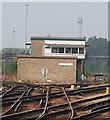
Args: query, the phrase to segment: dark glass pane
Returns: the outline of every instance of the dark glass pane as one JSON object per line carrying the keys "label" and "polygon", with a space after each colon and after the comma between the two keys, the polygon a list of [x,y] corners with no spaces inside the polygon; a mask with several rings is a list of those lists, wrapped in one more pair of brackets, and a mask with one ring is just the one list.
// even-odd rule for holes
{"label": "dark glass pane", "polygon": [[59,49],[59,53],[64,53],[64,48],[62,47],[60,48]]}
{"label": "dark glass pane", "polygon": [[78,48],[72,48],[72,53],[76,53],[77,55],[78,51]]}
{"label": "dark glass pane", "polygon": [[65,50],[66,53],[71,53],[71,48],[66,48],[66,52]]}
{"label": "dark glass pane", "polygon": [[53,47],[52,49],[52,53],[57,53],[57,47]]}
{"label": "dark glass pane", "polygon": [[84,54],[84,48],[79,48],[79,54]]}

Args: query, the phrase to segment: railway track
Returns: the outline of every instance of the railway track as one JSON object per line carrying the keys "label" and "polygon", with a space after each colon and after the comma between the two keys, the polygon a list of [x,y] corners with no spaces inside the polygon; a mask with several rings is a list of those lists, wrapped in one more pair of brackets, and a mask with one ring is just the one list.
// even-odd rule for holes
{"label": "railway track", "polygon": [[[98,87],[88,88],[83,88],[79,90],[70,90],[66,91],[67,95],[72,95],[70,96],[75,95],[81,95],[81,96],[85,94],[88,94],[99,91],[100,90],[105,90],[105,85],[104,87],[100,87],[96,88]],[[22,97],[21,101],[22,100],[25,101],[26,100],[27,102],[27,98],[29,100],[34,100],[45,99],[46,94],[45,93],[41,94],[40,92],[40,94],[33,96],[26,96]],[[10,97],[5,99],[5,98],[2,99],[2,103],[5,104],[6,104],[7,100],[9,103],[9,101],[13,102],[11,101],[16,101],[18,99],[18,95],[15,99],[15,96],[14,98],[10,98],[11,95],[8,96]],[[63,94],[63,92],[60,91],[60,92],[51,93],[49,94],[50,98],[59,97],[63,96],[62,92]]]}
{"label": "railway track", "polygon": [[[110,103],[109,98],[110,100],[110,94],[105,94],[105,87],[110,85],[95,86],[93,87],[87,87],[79,88],[75,90],[70,90],[69,87],[59,86],[55,86],[51,85],[47,86],[37,86],[21,84],[11,84],[11,85],[8,90],[10,92],[5,91],[5,95],[2,96],[2,102],[3,108],[7,106],[7,110],[4,110],[4,111],[1,116],[1,120],[20,120],[22,117],[22,120],[52,120],[50,119],[57,120],[83,120],[90,119],[92,120],[99,116],[99,119],[101,115],[106,114],[106,117],[103,118],[103,120],[109,120],[109,116],[107,116],[107,114],[110,110]],[[14,88],[20,88],[16,92],[13,93]],[[22,86],[22,89],[20,87]],[[22,93],[21,95],[19,94]]]}

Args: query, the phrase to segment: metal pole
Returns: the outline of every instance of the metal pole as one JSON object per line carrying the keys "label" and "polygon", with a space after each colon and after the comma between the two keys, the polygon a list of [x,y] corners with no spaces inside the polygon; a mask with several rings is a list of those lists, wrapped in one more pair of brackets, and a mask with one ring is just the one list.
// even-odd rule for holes
{"label": "metal pole", "polygon": [[26,54],[26,49],[27,37],[27,24],[28,12],[28,6],[30,5],[26,4],[25,7],[26,5],[26,18],[25,31],[25,56]]}
{"label": "metal pole", "polygon": [[13,56],[14,54],[14,48],[15,36],[15,31],[13,31]]}
{"label": "metal pole", "polygon": [[82,25],[83,19],[82,18],[78,18],[79,30],[79,37],[83,36],[82,35]]}
{"label": "metal pole", "polygon": [[4,67],[3,65],[4,70],[3,79],[5,80],[6,73],[5,72],[5,52],[4,55],[4,60],[3,58],[4,65],[3,63]]}
{"label": "metal pole", "polygon": [[[14,46],[15,40],[15,31],[13,31],[13,54],[12,63],[12,67],[14,70],[14,55],[15,51],[14,50],[15,50]],[[13,80],[13,75],[11,75],[12,77]]]}

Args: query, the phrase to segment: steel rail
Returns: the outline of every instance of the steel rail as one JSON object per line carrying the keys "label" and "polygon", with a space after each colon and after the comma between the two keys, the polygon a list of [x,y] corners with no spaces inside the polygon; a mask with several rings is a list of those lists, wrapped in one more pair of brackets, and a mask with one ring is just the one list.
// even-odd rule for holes
{"label": "steel rail", "polygon": [[[56,117],[58,115],[66,114],[72,111],[68,109],[63,109],[65,110],[61,110],[57,111],[44,114],[44,117],[41,119],[43,120],[47,119],[48,120],[48,117],[54,117],[55,116]],[[34,117],[26,119],[27,120],[32,120],[36,118],[37,117]]]}
{"label": "steel rail", "polygon": [[[20,91],[15,93],[8,94],[6,95],[6,98],[2,98],[2,105],[11,104],[16,101],[19,97],[18,95],[21,95],[23,93],[23,91]],[[27,95],[29,95],[32,89],[31,87],[28,91]],[[24,87],[24,86],[17,86],[15,87],[14,90],[16,87]],[[8,97],[14,97],[14,98],[8,98]],[[8,101],[4,103],[4,101]],[[26,87],[26,86],[25,87]],[[16,96],[17,96],[17,97]]]}
{"label": "steel rail", "polygon": [[[63,114],[69,113],[71,110],[67,110],[66,108],[65,110],[55,111],[56,112],[46,113],[46,114],[44,114],[44,120],[45,120],[45,118],[51,117],[52,116],[52,117],[57,115],[62,115]],[[77,117],[72,118],[72,120],[86,120],[87,119],[88,120],[88,118],[90,118],[96,116],[97,114],[100,114],[100,111],[99,112],[91,113],[91,114],[90,113],[86,115],[83,115],[83,116],[77,116]],[[29,117],[29,118],[27,118],[25,120],[33,120],[36,119],[39,116]],[[3,117],[3,119],[2,120],[8,120],[8,117],[9,119],[13,120],[13,118],[11,118],[12,116],[10,117],[8,114],[6,119],[6,117]],[[104,110],[101,111],[101,113],[108,111],[107,107],[106,109],[104,108]],[[13,116],[20,115],[20,113],[15,113],[15,114],[13,114]],[[27,111],[25,111],[25,114],[28,114],[28,112]],[[43,110],[42,108],[38,109],[42,111]],[[34,110],[34,111],[38,111],[38,110]],[[24,113],[21,113],[21,114],[24,114]],[[32,111],[30,111],[31,113]],[[85,118],[83,119],[83,117]],[[14,119],[15,120],[15,118]],[[89,115],[90,114],[90,115]],[[29,115],[28,115],[29,116]],[[75,118],[75,119],[74,119]],[[18,120],[18,119],[17,119]],[[24,119],[23,120],[24,120]],[[107,120],[108,120],[108,119]]]}
{"label": "steel rail", "polygon": [[110,120],[110,117],[108,117],[103,120]]}
{"label": "steel rail", "polygon": [[[47,107],[47,105],[44,107],[44,110],[40,116],[37,115],[37,116],[34,116],[34,117],[29,117],[29,118],[27,118],[26,120],[33,120],[33,119],[40,120],[40,119],[45,119],[46,111],[51,109],[49,107]],[[70,109],[72,109],[72,106],[70,104],[71,104],[69,99],[68,96],[67,96],[65,91],[64,88],[61,87],[61,88],[58,89],[60,89],[63,90],[64,95],[65,94],[66,97],[68,102],[69,101],[68,103],[69,103],[70,106]],[[62,111],[56,112],[56,114],[59,113],[61,114],[61,112],[63,113],[67,113],[69,111],[66,109]],[[73,116],[74,113],[72,113],[71,118]],[[48,103],[48,100],[46,100],[47,102],[46,103]],[[69,110],[70,112],[71,110]],[[42,115],[42,117],[40,117]],[[49,94],[49,91],[48,91]],[[48,113],[47,113],[48,114]],[[53,114],[53,113],[52,113]],[[37,119],[36,119],[37,118]],[[40,119],[39,118],[40,118]]]}
{"label": "steel rail", "polygon": [[10,110],[11,111],[15,109],[17,104],[19,104],[19,103],[21,99],[27,92],[29,88],[27,86],[27,88],[22,94],[16,101],[15,103],[14,101],[14,103],[7,111],[2,114],[2,116],[8,114],[10,114]]}
{"label": "steel rail", "polygon": [[[24,92],[20,91],[19,92],[7,94],[5,97],[7,99],[11,97],[15,97],[22,94]],[[3,96],[2,98],[4,99]]]}
{"label": "steel rail", "polygon": [[[50,94],[50,97],[53,97],[53,96],[51,96],[52,94]],[[45,98],[45,95],[43,99]],[[101,90],[102,88],[100,87]],[[84,91],[86,90],[84,89]],[[21,98],[21,100],[23,99]],[[89,90],[91,90],[89,89]],[[73,91],[74,92],[74,91]],[[77,92],[77,91],[76,91]],[[79,91],[78,91],[79,92]],[[81,91],[80,92],[81,92]],[[54,96],[55,97],[55,96]]]}
{"label": "steel rail", "polygon": [[[40,107],[44,106],[43,105],[44,100],[42,98],[39,103]],[[42,94],[45,94],[45,89],[42,89]]]}
{"label": "steel rail", "polygon": [[28,86],[28,84],[16,82],[12,81],[14,82],[8,81],[2,81],[2,86],[5,85],[10,86],[8,85],[13,86]]}
{"label": "steel rail", "polygon": [[[14,112],[17,112],[18,109],[22,103],[22,101],[19,101],[18,106],[17,104],[14,110]],[[32,88],[30,87],[28,88],[27,89],[27,90],[24,94],[28,96],[32,90]]]}
{"label": "steel rail", "polygon": [[26,94],[28,97],[33,90],[32,86],[31,88],[30,86]]}
{"label": "steel rail", "polygon": [[89,113],[84,115],[78,116],[73,118],[72,120],[87,120],[96,116],[99,114],[104,113],[108,111],[110,111],[110,107],[105,107],[107,108],[100,109]]}
{"label": "steel rail", "polygon": [[[90,94],[90,91],[97,91],[99,89],[96,88],[90,88],[92,89],[88,88],[89,89],[85,88],[81,90],[80,89],[78,90],[70,90],[66,92],[68,96],[69,95],[75,95],[83,93],[85,93],[89,92]],[[46,94],[40,94],[42,95],[29,96],[25,96],[21,99],[24,100],[26,100],[29,99],[27,100],[32,99],[30,100],[34,99],[38,100],[41,99],[45,99]],[[59,97],[63,96],[63,93],[62,95],[63,92],[57,92],[55,93],[51,93],[49,94],[50,98]],[[2,99],[3,104],[4,102],[5,101],[9,101],[7,102],[19,99],[17,98],[13,98],[9,99]],[[106,89],[102,87],[103,88],[99,88],[100,91],[101,90]]]}
{"label": "steel rail", "polygon": [[94,107],[98,105],[103,105],[107,103],[110,103],[110,102],[109,98],[108,100],[104,100],[99,102],[89,104],[82,107],[83,110],[86,110],[92,108],[90,107]]}
{"label": "steel rail", "polygon": [[71,114],[68,119],[71,120],[73,118],[74,114],[74,110],[73,110],[71,102],[69,98],[66,93],[65,88],[62,88],[63,91],[66,97],[69,104],[71,110]]}
{"label": "steel rail", "polygon": [[[81,100],[75,101],[76,102],[71,102],[72,106],[76,105],[75,106],[78,104],[86,102],[90,102],[91,100],[95,100],[108,97],[110,96],[110,94],[106,95],[103,95],[94,97]],[[58,104],[53,106],[49,106],[50,109],[58,108],[61,107],[68,106],[68,103],[63,103],[65,104]]]}
{"label": "steel rail", "polygon": [[18,112],[17,111],[19,107],[22,103],[22,101],[21,101],[16,105],[16,109],[15,107],[14,112]]}
{"label": "steel rail", "polygon": [[[81,110],[81,109],[84,110],[84,108],[85,108],[89,106],[89,107],[94,107],[95,105],[99,105],[99,104],[105,104],[105,103],[109,103],[110,102],[109,100],[101,101],[101,102],[91,103],[91,104],[85,105],[83,106],[82,104],[81,106],[78,105],[78,106],[77,105],[75,106],[75,103],[77,103],[77,101],[75,103],[72,102],[72,105],[74,110],[77,110],[80,109]],[[65,105],[65,106],[68,106],[66,104],[59,104],[59,105],[49,106],[48,109],[54,109],[54,108],[58,108],[60,106],[60,107],[63,107]],[[81,100],[81,103],[84,102]],[[90,105],[90,106],[89,105]],[[74,106],[75,106],[75,107]]]}
{"label": "steel rail", "polygon": [[[30,87],[34,86],[32,87],[38,87],[42,85],[38,85],[33,83],[24,82],[22,83],[7,81],[2,81],[2,85],[8,84],[9,86],[9,84],[12,85],[23,85],[21,84],[28,86],[32,86]],[[72,84],[47,84],[43,85],[43,86],[47,87],[45,86],[53,86],[66,87],[70,87],[71,85]],[[91,85],[91,84],[84,83],[84,84],[77,83],[72,85],[78,86],[85,87]]]}
{"label": "steel rail", "polygon": [[102,109],[106,107],[110,107],[110,102],[109,104],[103,105],[95,108],[91,110],[91,112],[98,111],[96,110]]}
{"label": "steel rail", "polygon": [[[100,99],[100,98],[109,97],[110,95],[109,94],[108,95],[102,95],[101,97],[100,96],[94,97],[94,98],[84,99],[84,100],[81,100],[83,102],[83,101],[85,102],[90,100]],[[31,100],[32,101],[38,100],[36,99],[37,97],[34,97],[34,100],[30,99],[27,98],[23,100],[21,97],[21,101],[25,102],[26,100],[27,102]],[[42,99],[44,99],[43,97],[40,96],[38,96],[39,100],[42,98]],[[53,97],[52,96],[49,96],[50,97],[50,99],[53,99]],[[77,101],[75,103],[79,103],[79,101]],[[12,104],[12,100],[10,104]],[[59,105],[56,106],[58,107]],[[8,104],[7,102],[6,104]],[[73,102],[72,104],[74,104]],[[54,96],[55,99],[55,96]],[[45,97],[45,96],[44,96]],[[51,97],[52,97],[52,98]],[[67,104],[66,104],[67,105]],[[61,106],[61,105],[60,106]]]}
{"label": "steel rail", "polygon": [[7,97],[11,97],[15,95],[20,93],[21,92],[16,93],[12,93],[12,94],[10,93],[20,87],[27,87],[25,86],[13,86],[1,96],[3,97],[1,98]]}
{"label": "steel rail", "polygon": [[[28,96],[30,93],[32,89],[33,88],[27,87],[26,91],[23,95],[22,98],[25,94],[26,95]],[[22,103],[23,102],[19,100],[18,106],[17,104],[14,110],[14,112],[18,112],[17,111],[19,107]]]}
{"label": "steel rail", "polygon": [[[22,101],[29,101],[29,100],[40,100],[40,99],[45,99],[45,94],[42,95],[37,95],[37,96],[24,96],[23,98],[21,98]],[[52,94],[50,94],[50,97],[52,99],[56,97],[64,96],[61,93],[58,92],[58,93],[55,94],[52,93]],[[11,98],[11,99],[2,99],[2,102],[3,104],[8,103],[3,101],[8,101],[8,102],[11,101],[12,104],[12,101],[16,101],[18,98]],[[81,92],[81,91],[67,91],[67,94],[69,94],[70,95],[72,93],[72,95],[78,94],[79,92]],[[108,96],[110,96],[108,95]],[[85,91],[84,91],[85,92]],[[70,92],[70,93],[69,92]],[[73,93],[72,92],[73,92]]]}
{"label": "steel rail", "polygon": [[[61,115],[65,113],[69,113],[71,111],[69,110],[61,110],[59,111],[45,114],[45,117],[43,118],[48,118],[48,117],[52,116],[52,117],[57,115]],[[86,120],[86,118],[88,120],[88,118],[90,118],[96,115],[101,113],[99,112],[100,113],[97,112],[95,113],[91,113],[92,115],[89,114],[84,116],[87,116],[87,118],[86,117],[83,119],[83,116],[81,120]],[[102,113],[108,111],[106,109],[108,108],[105,109],[104,107],[105,110],[100,110]],[[74,110],[81,108],[81,106],[79,107],[74,107]],[[77,120],[80,120],[80,119],[79,115]],[[109,120],[109,118],[106,119]],[[76,116],[75,119],[77,118]],[[71,119],[73,120],[73,118]],[[46,119],[44,119],[44,120],[45,120]],[[95,114],[95,115],[94,115],[94,114]]]}
{"label": "steel rail", "polygon": [[2,99],[4,97],[14,89],[16,87],[12,87],[2,95]]}
{"label": "steel rail", "polygon": [[[23,116],[33,113],[38,111],[42,111],[44,110],[40,108],[40,109],[35,110],[25,111],[18,113],[16,113],[8,115],[2,116],[3,120],[8,120],[8,118],[12,119],[14,117],[15,118],[22,115]],[[67,103],[63,104],[61,104],[47,107],[48,111],[49,110],[60,107],[66,106],[69,104]],[[81,103],[87,101],[91,100],[90,99],[89,97],[89,99],[77,101],[72,103],[72,105],[76,105],[76,103]],[[104,96],[100,96],[100,98],[104,98],[106,96],[102,95]],[[108,96],[107,94],[106,97]],[[95,100],[94,97],[93,99]],[[95,98],[97,98],[96,96]],[[63,112],[65,112],[64,110]],[[110,97],[110,94],[109,95]],[[99,97],[98,96],[98,98],[99,98]],[[75,109],[75,108],[74,107],[74,109]],[[58,112],[57,111],[57,113],[58,113]],[[60,113],[60,112],[59,111],[59,113]],[[55,114],[55,113],[54,112],[54,114]],[[38,116],[37,115],[37,117],[38,117]]]}
{"label": "steel rail", "polygon": [[34,113],[36,113],[37,117],[36,118],[40,115],[37,115],[38,112],[42,112],[44,109],[45,108],[40,108],[38,109],[31,110],[25,111],[21,111],[23,112],[16,113],[5,115],[0,117],[1,119],[2,120],[11,120],[9,119],[13,120],[17,120],[15,119],[19,120],[19,118],[23,118],[27,119],[27,115],[28,117],[28,118]]}
{"label": "steel rail", "polygon": [[46,98],[45,102],[46,100],[45,105],[43,112],[42,113],[36,120],[41,120],[46,112],[47,110],[47,108],[49,100],[49,87],[47,87],[47,91],[46,95],[47,93]]}

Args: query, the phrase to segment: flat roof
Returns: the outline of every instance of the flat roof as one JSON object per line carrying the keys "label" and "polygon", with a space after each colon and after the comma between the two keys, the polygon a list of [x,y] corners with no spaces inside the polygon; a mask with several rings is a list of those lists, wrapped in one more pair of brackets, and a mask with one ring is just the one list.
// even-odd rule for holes
{"label": "flat roof", "polygon": [[31,40],[55,40],[66,41],[70,40],[68,41],[85,41],[87,39],[84,37],[44,37],[38,36],[35,36],[31,37]]}
{"label": "flat roof", "polygon": [[35,57],[28,55],[18,55],[17,58],[27,58],[40,59],[77,59],[77,57],[70,56],[66,57],[68,56],[45,56],[39,57]]}
{"label": "flat roof", "polygon": [[64,44],[46,44],[45,48],[46,47],[67,47],[80,48],[84,48],[86,46],[82,45],[72,45],[66,44],[68,45]]}

